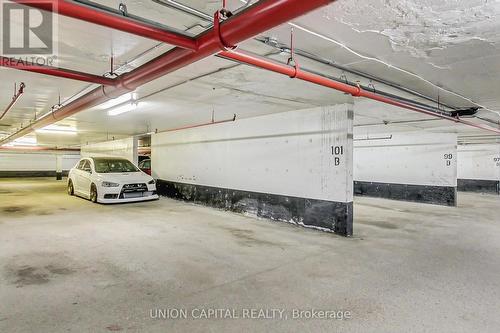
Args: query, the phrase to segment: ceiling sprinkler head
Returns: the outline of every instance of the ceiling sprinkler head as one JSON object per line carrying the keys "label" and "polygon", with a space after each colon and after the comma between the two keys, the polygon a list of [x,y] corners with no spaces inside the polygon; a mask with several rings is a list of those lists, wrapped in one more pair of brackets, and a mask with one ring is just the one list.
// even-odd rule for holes
{"label": "ceiling sprinkler head", "polygon": [[279,43],[276,37],[265,37],[264,40],[265,44],[269,45],[273,47],[280,48]]}
{"label": "ceiling sprinkler head", "polygon": [[120,3],[118,8],[120,12],[121,12],[123,16],[128,16],[127,6],[123,3]]}
{"label": "ceiling sprinkler head", "polygon": [[471,108],[459,109],[452,112],[451,111],[451,116],[454,117],[472,116],[476,114],[480,108],[478,107],[469,107]]}

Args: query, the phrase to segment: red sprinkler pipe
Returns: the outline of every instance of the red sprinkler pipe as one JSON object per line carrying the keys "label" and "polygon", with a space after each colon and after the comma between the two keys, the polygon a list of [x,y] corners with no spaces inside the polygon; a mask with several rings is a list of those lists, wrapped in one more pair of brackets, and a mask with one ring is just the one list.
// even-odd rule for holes
{"label": "red sprinkler pipe", "polygon": [[379,95],[375,93],[366,91],[358,87],[344,83],[335,81],[318,75],[302,71],[300,68],[283,64],[251,54],[234,51],[223,51],[218,54],[225,58],[250,65],[277,73],[289,76],[291,78],[295,78],[347,93],[355,97],[364,97],[384,103],[444,119],[481,129],[497,133],[500,133],[500,129],[494,128],[486,125],[478,124],[468,121],[423,109]]}
{"label": "red sprinkler pipe", "polygon": [[5,151],[55,151],[80,152],[80,148],[54,148],[38,146],[24,146],[21,145],[17,146],[0,146],[0,150]]}
{"label": "red sprinkler pipe", "polygon": [[71,70],[40,65],[25,62],[21,60],[8,58],[6,57],[0,56],[0,66],[3,67],[48,75],[58,77],[81,81],[97,84],[110,86],[115,85],[116,82],[112,79],[104,77],[86,73]]}
{"label": "red sprinkler pipe", "polygon": [[138,68],[120,77],[115,86],[108,87],[102,86],[95,89],[66,105],[21,129],[0,141],[3,144],[25,135],[36,129],[41,128],[83,111],[134,90],[144,84],[219,52],[222,42],[226,45],[234,45],[253,37],[276,26],[280,25],[335,1],[335,0],[262,0],[222,22],[217,30],[213,28],[196,39],[198,48],[195,52],[177,47],[150,61]]}
{"label": "red sprinkler pipe", "polygon": [[193,125],[191,125],[175,128],[164,130],[158,131],[154,133],[160,133],[171,132],[189,129],[213,125],[236,121],[236,114],[234,114],[233,118],[229,119],[222,120],[216,121],[212,121],[210,122]]}
{"label": "red sprinkler pipe", "polygon": [[193,50],[197,49],[196,39],[177,33],[169,31],[125,17],[77,4],[62,0],[46,0],[42,1],[36,0],[12,0],[16,3],[48,11],[53,11],[61,15],[70,17],[103,26],[122,31],[147,38],[163,42],[172,45],[186,49]]}
{"label": "red sprinkler pipe", "polygon": [[22,82],[20,85],[18,90],[14,95],[11,102],[9,104],[0,116],[0,120],[10,111],[17,102],[21,96],[24,92],[25,84]]}

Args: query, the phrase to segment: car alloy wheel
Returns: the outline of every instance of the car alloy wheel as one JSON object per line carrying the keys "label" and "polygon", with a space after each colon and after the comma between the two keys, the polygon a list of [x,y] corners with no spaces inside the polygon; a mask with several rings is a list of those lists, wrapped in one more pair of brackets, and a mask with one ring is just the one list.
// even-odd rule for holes
{"label": "car alloy wheel", "polygon": [[74,194],[74,188],[71,180],[69,180],[68,185],[67,191],[70,196],[73,196]]}
{"label": "car alloy wheel", "polygon": [[93,203],[97,203],[97,196],[98,198],[97,190],[94,184],[92,184],[91,188],[90,199]]}

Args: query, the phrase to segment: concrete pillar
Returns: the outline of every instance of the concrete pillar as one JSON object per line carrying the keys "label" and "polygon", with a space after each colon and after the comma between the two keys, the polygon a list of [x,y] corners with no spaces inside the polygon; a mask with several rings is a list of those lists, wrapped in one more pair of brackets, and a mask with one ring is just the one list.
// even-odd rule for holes
{"label": "concrete pillar", "polygon": [[63,155],[59,154],[56,154],[56,180],[62,180],[62,170],[63,162],[62,164],[63,159]]}
{"label": "concrete pillar", "polygon": [[367,129],[357,131],[354,140],[354,195],[367,196],[452,206],[457,206],[457,135],[453,133],[401,132],[371,132]]}
{"label": "concrete pillar", "polygon": [[332,231],[345,236],[352,235],[353,214],[352,199],[352,140],[353,110],[352,97],[346,95],[344,103],[333,106],[274,114],[239,120],[233,122],[175,132],[152,134],[152,164],[153,176],[158,179],[159,193],[180,199],[192,201],[224,209],[247,213],[270,219],[290,222],[309,227]]}
{"label": "concrete pillar", "polygon": [[458,191],[468,191],[500,194],[500,144],[478,144],[460,145],[458,148]]}
{"label": "concrete pillar", "polygon": [[136,165],[138,165],[139,161],[138,155],[139,157],[138,150],[138,137],[134,136],[133,138],[132,136],[132,162]]}

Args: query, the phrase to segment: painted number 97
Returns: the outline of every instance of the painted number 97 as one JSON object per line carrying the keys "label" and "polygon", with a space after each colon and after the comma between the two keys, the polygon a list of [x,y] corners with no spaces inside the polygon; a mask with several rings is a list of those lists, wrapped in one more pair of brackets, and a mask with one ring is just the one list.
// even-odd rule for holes
{"label": "painted number 97", "polygon": [[444,159],[446,162],[446,166],[451,166],[451,161],[453,158],[453,154],[444,154]]}
{"label": "painted number 97", "polygon": [[332,155],[335,156],[334,159],[334,164],[335,166],[339,166],[341,161],[340,158],[343,154],[344,156],[344,147],[342,146],[333,146],[331,147],[332,151]]}
{"label": "painted number 97", "polygon": [[494,162],[495,162],[497,167],[500,167],[500,157],[496,157],[495,159],[494,157]]}

